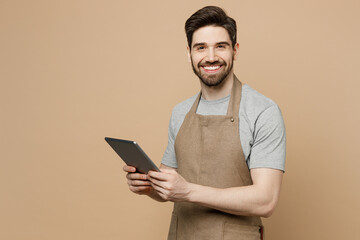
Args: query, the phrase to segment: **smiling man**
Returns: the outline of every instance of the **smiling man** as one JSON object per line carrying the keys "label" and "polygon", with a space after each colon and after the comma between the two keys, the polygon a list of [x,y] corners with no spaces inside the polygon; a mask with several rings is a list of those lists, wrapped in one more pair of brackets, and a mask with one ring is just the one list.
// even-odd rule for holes
{"label": "smiling man", "polygon": [[284,125],[280,110],[274,102],[238,80],[233,71],[233,62],[238,57],[239,45],[236,41],[236,22],[225,13],[221,8],[210,6],[199,10],[186,21],[185,27],[188,43],[188,57],[194,72],[199,77],[201,89],[200,93],[175,106],[170,120],[168,145],[160,165],[161,172],[150,171],[147,175],[138,173],[134,167],[124,165],[130,190],[138,194],[145,194],[158,201],[173,201],[174,205],[168,239],[208,239],[229,239],[257,240],[263,237],[263,229],[261,217],[269,217],[273,212],[278,201],[283,173],[285,169],[285,149],[286,141]]}

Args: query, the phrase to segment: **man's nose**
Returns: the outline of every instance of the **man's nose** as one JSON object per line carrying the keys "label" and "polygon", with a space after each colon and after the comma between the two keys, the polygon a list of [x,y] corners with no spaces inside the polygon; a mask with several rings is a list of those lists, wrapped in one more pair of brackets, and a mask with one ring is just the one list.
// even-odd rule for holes
{"label": "man's nose", "polygon": [[209,48],[208,50],[207,57],[207,61],[212,62],[214,62],[218,60],[218,57],[217,56],[214,48]]}

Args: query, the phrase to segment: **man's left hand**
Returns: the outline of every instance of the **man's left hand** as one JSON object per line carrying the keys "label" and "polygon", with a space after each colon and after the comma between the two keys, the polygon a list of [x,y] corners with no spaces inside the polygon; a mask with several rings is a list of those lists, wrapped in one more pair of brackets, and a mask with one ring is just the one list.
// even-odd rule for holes
{"label": "man's left hand", "polygon": [[158,194],[162,198],[167,201],[177,202],[186,201],[189,199],[190,187],[191,184],[186,181],[180,174],[178,174],[176,170],[172,169],[163,169],[162,167],[161,172],[149,171],[148,176],[148,180],[150,181],[153,188]]}

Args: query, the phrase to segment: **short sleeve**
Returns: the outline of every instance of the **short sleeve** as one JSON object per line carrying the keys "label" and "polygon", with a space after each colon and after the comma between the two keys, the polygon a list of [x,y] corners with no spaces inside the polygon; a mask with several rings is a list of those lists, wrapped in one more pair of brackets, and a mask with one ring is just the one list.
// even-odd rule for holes
{"label": "short sleeve", "polygon": [[168,130],[168,144],[163,156],[162,161],[161,163],[165,165],[173,168],[177,168],[177,163],[174,145],[176,136],[174,124],[174,114],[172,114],[170,120]]}
{"label": "short sleeve", "polygon": [[254,140],[252,145],[250,155],[248,160],[248,164],[250,169],[255,168],[271,168],[280,170],[285,171],[286,145],[286,138],[285,127],[281,112],[277,105],[272,105],[263,111],[258,117],[255,123],[253,135]]}

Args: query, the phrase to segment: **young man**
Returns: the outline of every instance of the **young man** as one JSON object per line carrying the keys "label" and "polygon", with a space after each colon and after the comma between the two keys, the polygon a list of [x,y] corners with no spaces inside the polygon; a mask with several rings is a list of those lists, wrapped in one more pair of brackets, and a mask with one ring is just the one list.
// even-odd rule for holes
{"label": "young man", "polygon": [[239,45],[236,41],[236,22],[225,14],[224,10],[211,6],[200,9],[186,21],[185,27],[188,43],[188,56],[194,72],[200,78],[201,92],[174,107],[169,127],[169,142],[160,167],[161,172],[150,171],[148,175],[135,173],[136,169],[130,166],[124,166],[124,171],[128,172],[127,177],[130,190],[138,194],[145,194],[159,201],[170,201],[175,202],[168,239],[240,239],[253,240],[261,238],[262,226],[260,217],[269,217],[274,210],[278,200],[285,162],[285,129],[280,110],[274,102],[238,80],[233,72],[233,62],[238,57]]}

